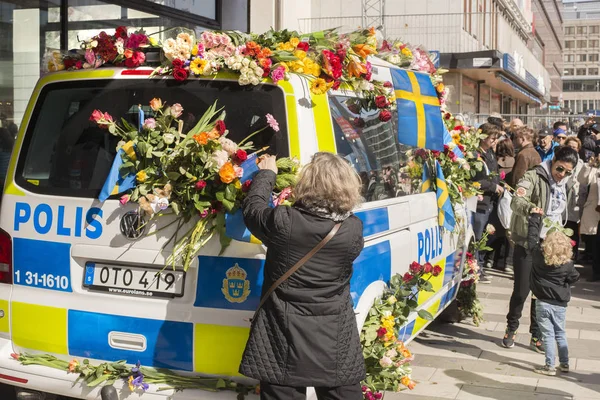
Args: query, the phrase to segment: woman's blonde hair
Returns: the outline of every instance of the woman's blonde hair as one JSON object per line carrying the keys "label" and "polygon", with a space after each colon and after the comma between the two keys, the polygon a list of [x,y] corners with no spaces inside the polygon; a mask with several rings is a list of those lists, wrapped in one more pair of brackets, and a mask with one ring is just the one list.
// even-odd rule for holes
{"label": "woman's blonde hair", "polygon": [[573,254],[573,250],[571,240],[567,235],[559,231],[551,231],[546,237],[542,244],[542,248],[545,261],[547,265],[556,266],[561,266],[571,261]]}
{"label": "woman's blonde hair", "polygon": [[577,143],[578,149],[579,150],[581,150],[582,146],[582,143],[580,139],[574,136],[571,136],[567,138],[565,142],[565,145],[569,145],[569,143],[573,142]]}
{"label": "woman's blonde hair", "polygon": [[314,154],[312,161],[302,168],[296,185],[293,191],[293,196],[296,202],[308,207],[316,207],[323,208],[333,213],[342,214],[349,212],[362,201],[361,192],[362,184],[358,175],[348,162],[335,154],[322,152]]}

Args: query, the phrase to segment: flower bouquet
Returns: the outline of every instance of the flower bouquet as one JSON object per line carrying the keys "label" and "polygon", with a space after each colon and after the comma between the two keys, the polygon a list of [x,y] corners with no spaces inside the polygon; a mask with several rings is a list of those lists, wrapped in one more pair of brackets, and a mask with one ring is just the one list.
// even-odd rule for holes
{"label": "flower bouquet", "polygon": [[[117,162],[120,176],[129,178],[131,185],[127,188],[131,191],[121,197],[121,204],[132,202],[138,204],[141,212],[151,221],[162,216],[173,216],[173,220],[161,229],[177,224],[177,231],[165,246],[174,240],[174,250],[167,260],[167,265],[182,265],[186,271],[194,257],[215,233],[220,233],[223,251],[231,239],[225,237],[225,213],[233,214],[238,210],[251,182],[252,173],[257,171],[257,157],[262,149],[251,154],[252,144],[249,139],[267,128],[278,130],[277,120],[267,114],[267,125],[247,137],[238,144],[227,138],[228,132],[224,121],[225,115],[215,102],[204,114],[189,132],[183,132],[183,122],[180,118],[184,108],[178,103],[170,105],[163,103],[161,99],[155,98],[149,103],[154,116],[144,120],[140,109],[140,127],[136,128],[123,119],[119,125],[111,115],[95,109],[90,119],[100,126],[121,139],[118,146]],[[282,158],[277,161],[279,171],[276,182],[276,198],[281,199],[280,192],[289,193],[299,167],[298,163],[288,158]],[[183,233],[179,231],[189,222],[193,225]]]}
{"label": "flower bouquet", "polygon": [[406,387],[412,389],[416,386],[410,377],[411,369],[408,363],[413,360],[412,354],[396,336],[398,329],[405,325],[410,314],[416,311],[419,317],[428,320],[433,320],[432,316],[428,311],[421,309],[417,311],[418,306],[416,295],[421,291],[433,291],[429,278],[438,276],[442,271],[441,266],[434,266],[429,263],[422,265],[414,262],[409,266],[409,271],[402,276],[398,274],[392,277],[388,288],[380,299],[376,300],[369,313],[361,333],[361,343],[363,347],[367,376],[363,384],[363,390],[364,398],[368,400],[379,399],[383,396],[381,392],[387,390],[399,391]]}
{"label": "flower bouquet", "polygon": [[463,275],[457,295],[457,304],[461,319],[471,318],[475,326],[479,326],[482,321],[483,323],[483,307],[479,301],[476,288],[476,284],[479,279],[479,265],[471,252],[467,252],[466,256],[465,265],[463,271]]}

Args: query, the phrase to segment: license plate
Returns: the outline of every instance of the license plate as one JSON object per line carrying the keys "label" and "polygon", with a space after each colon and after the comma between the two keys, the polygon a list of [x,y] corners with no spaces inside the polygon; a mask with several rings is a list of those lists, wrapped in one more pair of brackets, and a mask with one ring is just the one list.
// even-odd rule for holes
{"label": "license plate", "polygon": [[156,269],[144,268],[88,262],[85,267],[84,281],[83,285],[91,290],[107,292],[112,294],[136,296],[151,297],[165,297],[170,298],[183,296],[185,273],[181,271],[164,270],[162,272]]}

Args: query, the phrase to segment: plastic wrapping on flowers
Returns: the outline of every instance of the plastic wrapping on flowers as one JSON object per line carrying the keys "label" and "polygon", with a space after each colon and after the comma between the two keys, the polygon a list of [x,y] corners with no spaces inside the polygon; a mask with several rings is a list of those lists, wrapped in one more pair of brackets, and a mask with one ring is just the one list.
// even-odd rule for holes
{"label": "plastic wrapping on flowers", "polygon": [[362,384],[364,398],[370,400],[382,398],[382,391],[400,391],[406,388],[413,389],[416,384],[411,378],[411,372],[410,363],[413,359],[413,355],[397,337],[398,330],[407,323],[409,316],[417,311],[418,316],[429,321],[433,318],[431,314],[425,310],[417,310],[418,306],[416,296],[421,291],[433,291],[432,284],[428,281],[433,277],[438,276],[442,271],[441,266],[434,266],[429,263],[422,265],[414,262],[409,266],[409,271],[402,276],[398,274],[391,278],[389,286],[380,299],[377,299],[370,310],[361,332],[361,341],[366,369],[366,378]]}

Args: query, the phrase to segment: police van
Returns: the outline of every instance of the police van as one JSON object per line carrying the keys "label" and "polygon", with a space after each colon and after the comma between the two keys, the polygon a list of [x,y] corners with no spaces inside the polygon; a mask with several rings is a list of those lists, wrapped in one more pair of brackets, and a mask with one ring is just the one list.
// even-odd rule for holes
{"label": "police van", "polygon": [[[226,123],[235,142],[253,132],[261,117],[270,112],[280,123],[279,133],[254,138],[257,148],[267,146],[280,157],[295,157],[306,164],[316,151],[335,152],[353,164],[363,181],[364,203],[354,212],[364,223],[365,246],[355,263],[351,289],[360,330],[370,308],[393,274],[406,272],[411,262],[440,264],[444,272],[431,280],[435,292],[421,292],[418,297],[419,306],[437,317],[455,298],[462,275],[464,255],[471,236],[465,209],[456,209],[457,226],[453,233],[440,229],[435,193],[422,193],[405,171],[411,149],[397,141],[397,117],[382,123],[375,112],[358,111],[347,105],[356,97],[352,92],[332,91],[326,95],[312,95],[306,78],[296,75],[275,85],[267,82],[253,87],[240,86],[235,75],[220,72],[215,79],[189,79],[183,84],[170,78],[150,77],[152,69],[144,67],[135,69],[111,68],[57,72],[42,77],[36,86],[25,113],[10,161],[3,194],[0,221],[0,382],[34,391],[84,399],[100,399],[100,390],[75,381],[78,376],[42,366],[25,366],[10,358],[11,353],[47,353],[67,361],[87,358],[92,362],[123,360],[148,367],[167,368],[178,373],[241,378],[237,370],[249,331],[249,320],[258,304],[263,282],[263,270],[266,248],[260,244],[234,240],[221,256],[219,239],[210,240],[187,271],[166,269],[163,281],[150,278],[163,267],[171,249],[166,243],[174,232],[162,219],[141,237],[130,225],[137,206],[130,204],[122,206],[117,197],[100,202],[97,198],[115,156],[117,139],[88,121],[94,108],[135,121],[136,113],[130,104],[148,104],[153,97],[183,104],[185,125],[190,127],[216,99],[227,111]],[[151,385],[143,399],[173,399],[236,398],[233,392],[212,393],[198,390],[162,391]],[[408,343],[430,322],[413,315],[396,336]],[[374,80],[391,81],[390,64],[374,59]],[[124,381],[114,383],[123,398],[131,395]]]}

